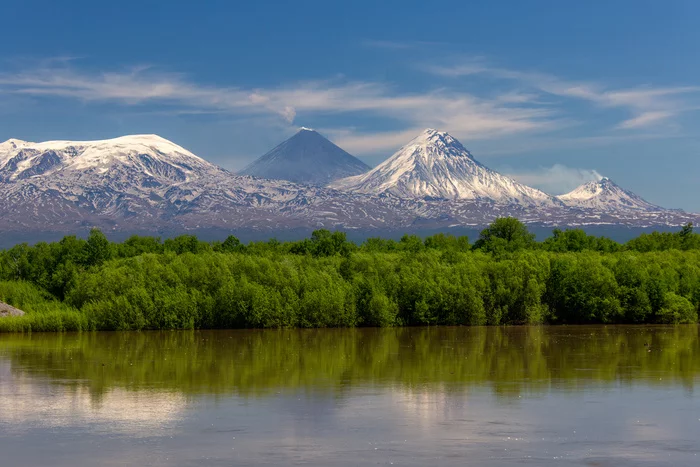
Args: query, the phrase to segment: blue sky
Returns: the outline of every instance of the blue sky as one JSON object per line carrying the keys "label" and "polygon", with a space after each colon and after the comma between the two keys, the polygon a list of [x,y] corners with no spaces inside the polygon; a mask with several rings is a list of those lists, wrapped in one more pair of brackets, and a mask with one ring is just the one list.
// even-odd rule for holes
{"label": "blue sky", "polygon": [[0,140],[100,139],[135,133],[157,133],[226,168],[237,170],[304,126],[312,127],[374,166],[428,126],[453,133],[483,163],[547,191],[559,194],[601,174],[663,206],[700,211],[700,27],[700,1],[560,1],[426,2],[400,1],[180,2],[10,1],[3,2],[0,36]]}

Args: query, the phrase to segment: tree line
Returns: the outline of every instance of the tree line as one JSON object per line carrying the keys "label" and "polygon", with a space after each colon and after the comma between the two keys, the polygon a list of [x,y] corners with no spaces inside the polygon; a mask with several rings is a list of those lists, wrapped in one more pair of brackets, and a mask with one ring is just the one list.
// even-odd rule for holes
{"label": "tree line", "polygon": [[473,244],[465,237],[439,234],[424,238],[407,234],[398,241],[372,237],[358,245],[347,240],[345,233],[318,229],[307,239],[290,242],[268,241],[243,244],[233,235],[220,242],[205,242],[190,234],[168,239],[134,236],[121,243],[110,242],[102,232],[93,229],[85,240],[70,235],[54,243],[21,244],[0,252],[0,299],[27,312],[26,316],[0,319],[0,331],[335,327],[378,326],[625,323],[696,323],[700,304],[700,237],[689,223],[677,232],[643,234],[623,245],[605,237],[590,236],[580,229],[554,230],[552,235],[540,243],[517,218],[500,218],[484,229]]}

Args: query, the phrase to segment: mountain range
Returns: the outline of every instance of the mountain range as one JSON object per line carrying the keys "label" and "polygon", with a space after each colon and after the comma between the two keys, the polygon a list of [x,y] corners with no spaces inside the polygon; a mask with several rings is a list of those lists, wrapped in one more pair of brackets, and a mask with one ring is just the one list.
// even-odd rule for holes
{"label": "mountain range", "polygon": [[461,143],[447,133],[428,129],[372,170],[313,130],[304,129],[237,175],[204,160],[180,146],[156,135],[134,135],[99,141],[54,141],[35,143],[12,139],[0,144],[0,232],[17,234],[46,232],[75,233],[94,227],[117,232],[153,233],[216,230],[278,233],[284,230],[326,228],[373,232],[380,230],[405,231],[484,226],[497,217],[511,215],[531,224],[546,226],[577,226],[610,225],[638,227],[679,225],[689,221],[697,222],[700,216],[654,206],[606,178],[585,184],[566,195],[553,196],[522,184],[479,163]]}

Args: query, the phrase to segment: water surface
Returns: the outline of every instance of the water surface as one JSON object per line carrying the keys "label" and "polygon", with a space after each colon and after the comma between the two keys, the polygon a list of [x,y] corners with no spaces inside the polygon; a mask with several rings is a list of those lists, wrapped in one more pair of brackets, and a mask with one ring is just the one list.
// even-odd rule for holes
{"label": "water surface", "polygon": [[499,466],[514,465],[615,466],[700,465],[700,400],[695,390],[700,382],[700,342],[698,326],[656,327],[596,327],[424,328],[327,330],[170,332],[0,335],[0,453],[2,466],[101,466],[142,465],[165,466],[293,465]]}

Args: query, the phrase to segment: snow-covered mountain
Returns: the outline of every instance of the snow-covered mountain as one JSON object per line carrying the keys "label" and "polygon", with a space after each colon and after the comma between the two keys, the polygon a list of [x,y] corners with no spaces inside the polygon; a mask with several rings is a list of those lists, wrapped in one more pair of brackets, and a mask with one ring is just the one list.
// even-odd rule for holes
{"label": "snow-covered mountain", "polygon": [[642,211],[646,212],[663,211],[661,207],[651,204],[636,194],[622,188],[607,177],[604,177],[599,180],[586,183],[580,186],[568,193],[557,197],[568,206],[579,208],[586,208],[606,212],[629,211]]}
{"label": "snow-covered mountain", "polygon": [[138,218],[143,221],[172,216],[185,211],[215,192],[219,204],[262,204],[287,200],[294,197],[301,189],[287,182],[262,180],[255,180],[250,177],[237,177],[223,169],[204,160],[178,145],[156,135],[132,135],[107,140],[74,142],[70,141],[53,141],[38,143],[10,140],[0,144],[0,216],[6,219],[15,218],[21,223],[42,220],[46,223],[66,222],[93,223],[100,219],[118,223],[124,218]]}
{"label": "snow-covered mountain", "polygon": [[136,186],[149,187],[187,181],[221,171],[218,167],[202,159],[183,148],[157,135],[132,135],[107,140],[75,142],[71,141],[53,141],[34,143],[12,139],[0,144],[0,181],[9,182],[39,177],[57,180],[77,174],[84,184],[89,185],[93,182],[101,186],[114,182],[122,182]]}
{"label": "snow-covered mountain", "polygon": [[271,179],[279,179],[311,185],[324,186],[333,180],[363,173],[371,169],[366,164],[337,146],[314,130],[302,127],[296,134],[267,153],[242,170],[239,174]]}
{"label": "snow-covered mountain", "polygon": [[428,128],[385,161],[367,173],[339,180],[329,186],[338,190],[375,195],[390,194],[405,198],[422,198],[426,197],[450,199],[481,200],[491,200],[499,203],[526,206],[535,206],[540,205],[553,206],[561,204],[556,198],[536,189],[529,187],[496,172],[476,161],[460,142],[447,133]]}
{"label": "snow-covered mountain", "polygon": [[[473,159],[455,140],[445,133],[429,132],[405,148],[404,157],[393,158],[396,165],[385,170],[368,172],[378,176],[363,178],[373,190],[341,191],[286,181],[235,175],[202,159],[176,144],[154,135],[126,136],[109,140],[80,142],[60,141],[33,143],[13,139],[0,144],[0,234],[0,239],[16,238],[25,241],[46,237],[43,233],[63,234],[84,232],[92,226],[124,233],[149,233],[215,230],[267,232],[273,235],[292,229],[336,228],[369,231],[411,231],[452,227],[478,227],[486,225],[498,217],[515,216],[527,223],[551,226],[574,225],[619,225],[634,226],[679,225],[700,220],[699,216],[660,208],[646,210],[612,209],[609,204],[573,208],[536,190],[523,186],[484,167]],[[385,184],[370,184],[387,177],[394,182]],[[426,177],[416,178],[410,166]],[[394,193],[400,196],[378,196],[374,193]]]}

